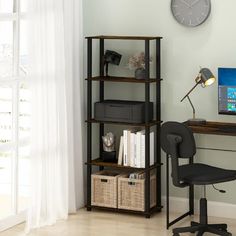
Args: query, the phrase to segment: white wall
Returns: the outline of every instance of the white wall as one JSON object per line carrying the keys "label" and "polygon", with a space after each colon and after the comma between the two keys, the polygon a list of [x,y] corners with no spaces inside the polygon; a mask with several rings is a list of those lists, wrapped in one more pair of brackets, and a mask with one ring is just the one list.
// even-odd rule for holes
{"label": "white wall", "polygon": [[[162,118],[164,121],[171,120],[183,121],[191,117],[191,109],[187,101],[180,103],[182,96],[193,86],[195,78],[199,70],[199,66],[209,67],[217,77],[217,67],[236,67],[236,28],[234,24],[236,17],[235,11],[236,7],[236,0],[230,0],[225,1],[219,0],[212,0],[212,11],[208,20],[202,25],[196,28],[187,28],[180,25],[176,22],[171,14],[170,7],[170,0],[84,0],[84,31],[86,36],[106,34],[109,35],[152,35],[163,36],[162,45],[162,76],[164,79],[162,86]],[[228,116],[218,115],[217,100],[217,82],[213,86],[203,89],[199,86],[193,93],[191,97],[196,107],[197,117],[206,118],[206,120],[236,122],[236,116]],[[225,152],[205,151],[198,151],[197,160],[223,167],[236,169],[236,153]],[[106,44],[107,48],[111,48],[123,54],[122,62],[120,67],[111,68],[112,72],[117,73],[132,74],[125,66],[127,62],[127,57],[138,51],[143,51],[142,45],[131,42],[121,43],[117,41],[113,41]],[[106,85],[106,98],[120,98],[122,93],[123,98],[136,99],[140,99],[144,97],[142,86],[138,85],[131,85],[110,84]],[[199,135],[196,135],[197,146],[235,149],[236,138],[232,137]],[[210,187],[208,193],[210,200],[232,203],[236,204],[236,181],[218,186],[227,190],[227,194],[219,194]],[[173,188],[171,192],[173,196],[184,196],[179,189]],[[163,195],[165,191],[164,172],[163,174]],[[94,45],[95,53],[97,52],[97,44]],[[93,64],[98,64],[97,56]],[[165,158],[163,154],[163,162],[165,162]],[[95,73],[98,67],[95,66]]]}

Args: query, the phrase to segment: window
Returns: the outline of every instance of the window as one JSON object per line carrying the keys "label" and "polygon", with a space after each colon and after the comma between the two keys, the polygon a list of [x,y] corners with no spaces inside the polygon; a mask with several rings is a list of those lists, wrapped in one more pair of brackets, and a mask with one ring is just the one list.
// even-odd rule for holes
{"label": "window", "polygon": [[27,4],[28,0],[0,0],[0,89],[0,207],[1,211],[0,216],[0,221],[7,218],[16,216],[21,212],[27,208],[27,200],[29,193],[29,158],[30,112],[30,93],[28,89],[27,79],[28,62],[27,39],[27,23],[26,18]]}

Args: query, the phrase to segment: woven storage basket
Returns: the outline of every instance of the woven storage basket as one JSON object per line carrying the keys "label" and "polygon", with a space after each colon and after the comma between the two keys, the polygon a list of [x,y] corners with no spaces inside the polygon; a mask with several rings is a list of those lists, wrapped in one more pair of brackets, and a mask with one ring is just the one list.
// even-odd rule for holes
{"label": "woven storage basket", "polygon": [[96,206],[100,206],[113,208],[117,208],[117,191],[118,179],[119,173],[115,172],[107,171],[101,171],[94,174],[92,174],[92,178],[91,193],[92,195],[91,204]]}
{"label": "woven storage basket", "polygon": [[[140,179],[130,180],[127,175],[125,177],[124,175],[118,178],[118,208],[121,209],[125,209],[137,211],[144,211],[145,209],[145,179]],[[150,206],[151,208],[155,206],[156,206],[156,175],[151,175],[150,178]]]}

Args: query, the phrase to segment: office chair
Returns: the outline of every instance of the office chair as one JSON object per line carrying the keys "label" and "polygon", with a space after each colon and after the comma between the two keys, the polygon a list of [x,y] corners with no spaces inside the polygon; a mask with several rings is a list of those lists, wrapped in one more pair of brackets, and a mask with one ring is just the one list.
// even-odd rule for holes
{"label": "office chair", "polygon": [[188,232],[193,233],[198,232],[196,236],[200,236],[207,232],[212,233],[216,235],[229,236],[233,235],[227,231],[227,224],[208,224],[207,208],[206,189],[206,185],[211,185],[224,182],[231,181],[236,179],[236,170],[228,170],[215,167],[203,164],[193,163],[183,165],[179,165],[179,159],[182,158],[189,159],[193,158],[196,153],[196,147],[194,137],[192,132],[190,128],[183,123],[173,122],[167,122],[162,125],[161,132],[161,146],[163,150],[171,160],[172,174],[172,181],[174,186],[182,188],[189,186],[200,185],[204,186],[204,196],[200,200],[200,222],[191,222],[191,226],[187,227],[175,228],[173,230],[173,236],[178,236],[182,233]]}

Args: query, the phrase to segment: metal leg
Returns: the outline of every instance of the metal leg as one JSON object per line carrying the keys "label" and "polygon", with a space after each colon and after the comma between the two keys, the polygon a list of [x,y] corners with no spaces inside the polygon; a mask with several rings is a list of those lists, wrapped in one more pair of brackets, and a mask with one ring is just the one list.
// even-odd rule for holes
{"label": "metal leg", "polygon": [[170,224],[169,219],[169,158],[167,153],[166,158],[166,226],[168,230],[169,228],[169,222]]}
{"label": "metal leg", "polygon": [[[100,39],[100,76],[104,76],[104,39]],[[104,124],[100,123],[99,128],[99,136],[100,152],[100,157],[102,156],[103,146],[102,137],[104,134]],[[99,84],[100,100],[100,102],[104,101],[104,81],[100,81]],[[103,165],[102,167],[101,165],[99,168],[100,171],[104,169]]]}
{"label": "metal leg", "polygon": [[[146,176],[145,181],[145,213],[146,215],[150,214],[150,169],[149,171],[150,163],[150,148],[147,147],[150,147],[150,126],[148,125],[149,121],[149,112],[150,92],[150,83],[145,83],[145,131],[145,148],[146,146],[145,150],[145,172]],[[146,74],[144,79],[149,80],[150,74],[149,62],[150,58],[150,44],[149,40],[145,40],[145,68]]]}
{"label": "metal leg", "polygon": [[[90,163],[92,158],[92,124],[89,122],[88,122],[87,129],[87,162]],[[92,167],[89,163],[87,166],[87,210],[90,211],[91,209],[91,179]],[[90,80],[88,80],[87,87],[87,102],[88,100],[87,109],[87,117],[88,121],[89,121],[91,120],[92,112],[92,81]],[[87,42],[88,43],[87,60],[87,72],[88,70],[87,75],[88,79],[92,77],[92,39],[89,38]]]}
{"label": "metal leg", "polygon": [[[156,87],[156,120],[159,121],[161,120],[161,106],[160,108],[161,100],[161,81],[160,83],[161,77],[161,41],[162,40],[158,39],[156,41],[156,80],[157,78]],[[161,183],[162,185],[161,176],[161,167],[159,167],[158,166],[156,175],[157,179],[156,184],[157,206],[160,207],[161,205]],[[160,134],[160,129],[161,131],[160,125],[157,125],[156,128],[156,149],[157,147],[156,153],[157,159],[156,157],[156,162],[160,164],[161,162],[161,153]]]}
{"label": "metal leg", "polygon": [[170,218],[169,213],[170,209],[169,208],[169,157],[167,153],[166,160],[166,228],[169,229],[169,227],[173,225],[181,220],[186,217],[190,215],[191,215],[191,211],[189,211],[185,213],[177,218],[170,222]]}

